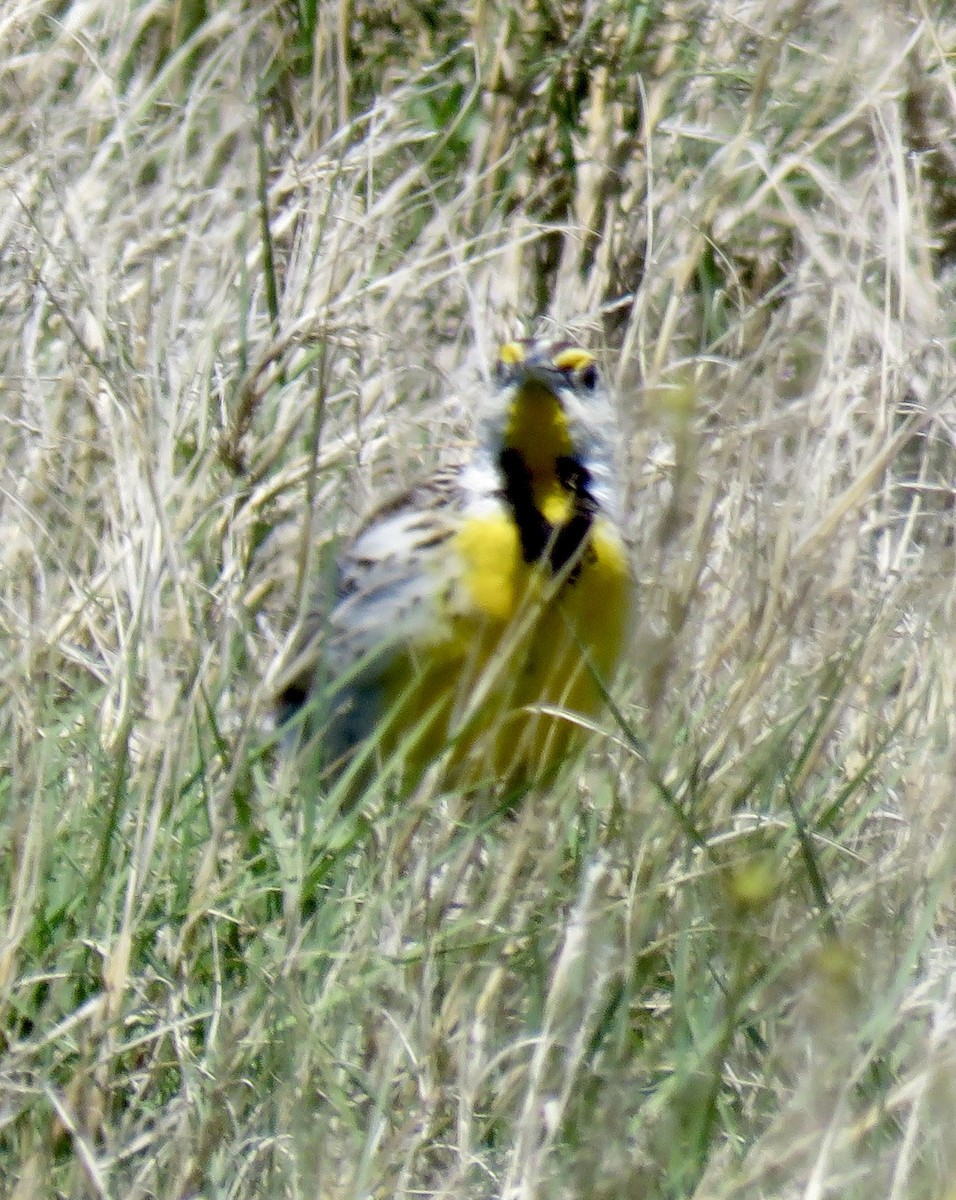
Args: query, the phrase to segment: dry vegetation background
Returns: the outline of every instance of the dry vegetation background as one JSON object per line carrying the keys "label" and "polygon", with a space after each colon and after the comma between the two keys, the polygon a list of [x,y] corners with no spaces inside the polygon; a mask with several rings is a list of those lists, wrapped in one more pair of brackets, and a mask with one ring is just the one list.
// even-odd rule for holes
{"label": "dry vegetation background", "polygon": [[[0,1189],[13,1196],[591,1198],[956,1196],[956,961],[953,907],[956,674],[953,490],[956,462],[956,15],[947,5],[695,0],[320,4],[5,0],[0,10],[0,738]],[[642,609],[618,703],[591,755],[510,821],[474,820],[456,796],[371,794],[343,820],[279,766],[263,718],[269,675],[320,547],[460,441],[497,340],[545,328],[570,329],[599,351],[621,400],[630,538]]]}

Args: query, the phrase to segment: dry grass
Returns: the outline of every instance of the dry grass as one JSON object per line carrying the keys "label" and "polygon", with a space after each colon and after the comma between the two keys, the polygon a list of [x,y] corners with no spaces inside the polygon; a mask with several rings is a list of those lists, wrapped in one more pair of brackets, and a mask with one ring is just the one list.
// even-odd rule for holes
{"label": "dry grass", "polygon": [[[433,6],[104,3],[7,0],[0,14],[0,271],[2,736],[8,769],[0,785],[0,1175],[15,1196],[244,1197],[951,1197],[956,1186],[956,1009],[952,880],[956,687],[953,484],[956,473],[956,20],[924,5],[700,3]],[[642,611],[618,711],[592,755],[508,822],[473,819],[459,797],[420,793],[398,805],[379,787],[351,817],[337,818],[278,764],[262,720],[269,673],[320,552],[371,503],[468,436],[470,404],[496,340],[546,324],[575,330],[599,349],[615,380],[627,435],[629,525]]]}

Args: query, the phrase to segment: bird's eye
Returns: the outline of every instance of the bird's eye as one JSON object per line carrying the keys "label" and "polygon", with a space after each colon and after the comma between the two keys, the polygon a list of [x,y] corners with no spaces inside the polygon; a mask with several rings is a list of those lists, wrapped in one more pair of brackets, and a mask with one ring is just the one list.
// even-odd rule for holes
{"label": "bird's eye", "polygon": [[585,365],[581,370],[578,377],[581,386],[585,389],[589,391],[593,390],[597,385],[598,381],[598,371],[596,366],[593,362]]}

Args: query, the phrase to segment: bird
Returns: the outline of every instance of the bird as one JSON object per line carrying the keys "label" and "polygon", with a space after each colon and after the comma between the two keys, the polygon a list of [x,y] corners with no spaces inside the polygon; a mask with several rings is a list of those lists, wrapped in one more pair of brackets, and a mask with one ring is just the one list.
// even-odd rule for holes
{"label": "bird", "polygon": [[614,408],[593,353],[572,342],[524,339],[505,342],[497,355],[470,453],[375,510],[338,556],[334,586],[317,585],[275,690],[278,721],[316,751],[330,778],[349,770],[354,778],[384,770],[411,788],[435,762],[448,784],[522,788],[549,780],[605,705],[608,689],[624,653],[633,604],[633,585],[622,531],[615,460],[619,442]]}

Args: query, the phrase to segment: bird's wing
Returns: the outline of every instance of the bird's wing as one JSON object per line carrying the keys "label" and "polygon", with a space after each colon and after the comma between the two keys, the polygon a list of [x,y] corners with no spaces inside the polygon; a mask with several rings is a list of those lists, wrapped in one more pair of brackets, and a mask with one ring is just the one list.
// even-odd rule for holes
{"label": "bird's wing", "polygon": [[452,543],[460,525],[463,501],[458,472],[452,470],[438,474],[375,511],[339,557],[335,592],[330,601],[327,589],[319,589],[303,620],[290,660],[280,679],[278,702],[280,720],[288,719],[313,697],[328,697],[325,743],[330,762],[368,735],[381,714],[383,681],[399,655],[441,639],[445,623],[448,597],[456,590],[461,574],[461,561]]}

